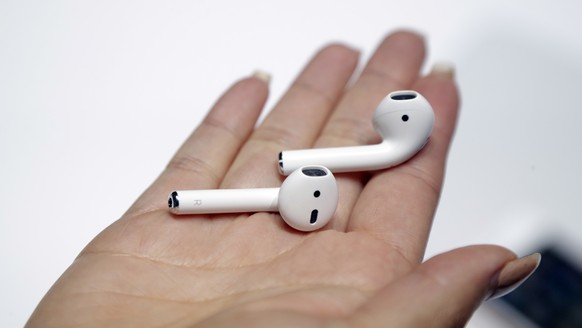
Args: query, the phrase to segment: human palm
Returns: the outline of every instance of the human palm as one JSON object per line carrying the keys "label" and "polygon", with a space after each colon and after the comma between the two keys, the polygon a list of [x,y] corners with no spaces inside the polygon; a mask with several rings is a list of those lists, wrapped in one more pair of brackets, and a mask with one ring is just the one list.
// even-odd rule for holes
{"label": "human palm", "polygon": [[[464,323],[487,292],[492,276],[515,255],[499,247],[479,246],[461,249],[443,255],[420,265],[441,188],[446,155],[455,126],[458,104],[457,90],[449,72],[438,71],[423,77],[418,77],[424,56],[423,38],[409,32],[397,32],[384,39],[356,81],[346,89],[359,57],[354,50],[339,44],[328,45],[315,55],[262,124],[254,126],[268,95],[268,85],[262,78],[252,77],[237,82],[218,101],[203,122],[187,140],[162,174],[123,216],[93,240],[47,294],[29,321],[29,326],[213,326],[316,326],[327,324],[354,326],[447,326]],[[372,128],[371,117],[376,105],[387,93],[399,89],[415,89],[427,98],[435,110],[436,122],[430,141],[420,153],[408,162],[393,168],[371,173],[336,174],[340,193],[339,206],[331,222],[322,230],[309,233],[298,232],[288,227],[276,213],[176,216],[168,212],[166,198],[171,189],[192,189],[278,187],[283,179],[277,172],[277,154],[284,149],[354,145],[378,142],[378,137]]]}

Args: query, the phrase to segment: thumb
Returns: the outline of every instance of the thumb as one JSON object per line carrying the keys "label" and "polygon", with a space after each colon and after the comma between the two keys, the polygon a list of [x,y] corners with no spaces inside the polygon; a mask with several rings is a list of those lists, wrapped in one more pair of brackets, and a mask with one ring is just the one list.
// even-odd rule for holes
{"label": "thumb", "polygon": [[352,318],[354,327],[451,327],[464,326],[473,313],[483,300],[504,295],[515,289],[533,273],[539,264],[541,258],[538,253],[519,259],[510,251],[502,247],[481,245],[461,248],[439,255],[420,265],[409,273],[386,286],[355,312]]}

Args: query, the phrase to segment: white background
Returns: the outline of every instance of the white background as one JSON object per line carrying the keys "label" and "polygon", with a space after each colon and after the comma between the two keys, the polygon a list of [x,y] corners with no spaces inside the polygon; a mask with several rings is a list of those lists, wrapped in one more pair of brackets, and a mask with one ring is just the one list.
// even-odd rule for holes
{"label": "white background", "polygon": [[[223,90],[235,80],[259,68],[273,74],[269,109],[315,50],[327,42],[342,41],[360,49],[365,60],[386,33],[402,26],[422,32],[427,38],[429,49],[426,70],[437,60],[454,62],[463,97],[462,115],[449,162],[447,180],[428,249],[427,256],[455,247],[475,243],[499,243],[518,250],[531,237],[527,232],[551,229],[582,239],[582,177],[580,88],[582,79],[582,3],[574,0],[532,1],[369,1],[163,1],[0,1],[0,261],[0,327],[22,326],[38,302],[87,242],[118,218],[164,167],[167,161]],[[470,323],[471,327],[491,327],[497,319],[488,311],[480,311]]]}

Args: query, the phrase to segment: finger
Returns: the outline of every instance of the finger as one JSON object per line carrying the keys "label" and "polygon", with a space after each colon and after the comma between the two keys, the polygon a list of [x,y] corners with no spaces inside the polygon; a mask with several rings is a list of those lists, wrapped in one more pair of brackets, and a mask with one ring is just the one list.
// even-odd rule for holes
{"label": "finger", "polygon": [[[381,42],[364,69],[361,75],[350,90],[342,98],[314,147],[339,147],[375,143],[379,142],[379,137],[372,127],[372,117],[378,103],[391,91],[409,88],[417,78],[425,55],[425,47],[423,38],[417,34],[405,31],[400,31],[389,35]],[[338,177],[341,201],[332,224],[334,229],[344,231],[350,213],[362,187],[360,174],[343,174]]]}
{"label": "finger", "polygon": [[173,190],[184,189],[210,189],[218,187],[226,172],[244,141],[248,138],[266,101],[268,94],[268,80],[258,73],[256,76],[238,81],[225,92],[200,124],[184,143],[171,160],[163,173],[137,201],[132,207],[130,212],[148,212],[156,209],[167,208],[167,194]]}
{"label": "finger", "polygon": [[348,231],[363,231],[383,240],[401,253],[403,257],[411,263],[417,263],[421,261],[439,197],[443,179],[447,153],[454,131],[459,103],[457,89],[452,77],[452,69],[442,70],[438,66],[431,74],[415,83],[413,88],[425,96],[432,106],[435,113],[435,125],[428,144],[412,159],[399,166],[378,172],[368,181],[355,206],[349,224]]}
{"label": "finger", "polygon": [[506,249],[495,246],[472,246],[454,250],[437,256],[419,266],[413,271],[388,285],[356,311],[350,320],[353,327],[462,327],[484,299],[506,285],[510,285],[515,288],[531,275],[538,265],[540,260],[539,254],[515,260],[515,255]]}
{"label": "finger", "polygon": [[278,172],[277,165],[278,153],[283,149],[303,148],[311,146],[343,91],[357,64],[358,52],[341,45],[334,44],[326,47],[317,53],[300,74],[279,102],[269,114],[265,120],[254,132],[240,152],[221,185],[222,188],[253,187],[268,187],[279,186],[282,180]]}

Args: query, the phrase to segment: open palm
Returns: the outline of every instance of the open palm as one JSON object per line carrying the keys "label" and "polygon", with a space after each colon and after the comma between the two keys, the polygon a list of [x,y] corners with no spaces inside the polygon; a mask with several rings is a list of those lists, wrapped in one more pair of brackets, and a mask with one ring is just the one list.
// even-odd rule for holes
{"label": "open palm", "polygon": [[[220,98],[203,122],[183,145],[156,182],[141,196],[125,215],[93,240],[47,294],[29,321],[30,326],[223,326],[319,326],[325,323],[358,327],[373,326],[447,326],[464,323],[487,292],[491,278],[504,264],[515,257],[511,252],[494,246],[478,246],[456,250],[420,265],[441,188],[447,152],[453,134],[458,108],[458,94],[450,72],[437,72],[419,78],[425,50],[422,38],[410,32],[396,32],[384,39],[354,83],[346,87],[357,65],[358,52],[335,43],[322,48],[308,64],[262,124],[255,129],[255,124],[267,98],[268,83],[254,76],[237,82]],[[171,189],[192,189],[278,187],[283,179],[277,172],[277,154],[284,149],[343,146],[376,143],[379,138],[372,128],[371,118],[376,105],[387,93],[401,89],[414,89],[423,94],[433,106],[437,118],[430,142],[416,157],[398,167],[371,173],[336,174],[340,191],[339,207],[332,221],[322,231],[303,233],[289,229],[276,213],[175,217],[168,212],[166,198]]]}

